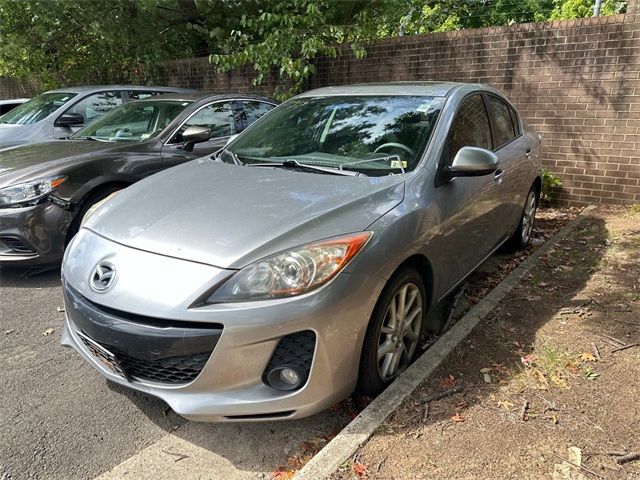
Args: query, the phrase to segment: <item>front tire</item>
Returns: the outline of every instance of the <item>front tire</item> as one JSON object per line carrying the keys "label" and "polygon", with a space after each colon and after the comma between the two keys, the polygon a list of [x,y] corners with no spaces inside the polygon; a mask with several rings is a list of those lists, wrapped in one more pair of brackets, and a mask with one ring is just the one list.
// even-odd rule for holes
{"label": "front tire", "polygon": [[521,250],[527,247],[531,239],[535,222],[535,217],[538,204],[538,196],[536,190],[532,187],[528,193],[518,227],[507,243],[508,247],[512,250]]}
{"label": "front tire", "polygon": [[419,351],[419,342],[425,327],[426,298],[424,283],[419,273],[414,268],[404,268],[395,273],[387,284],[373,312],[365,337],[361,357],[357,390],[364,395],[375,397],[380,393],[401,373],[409,366]]}

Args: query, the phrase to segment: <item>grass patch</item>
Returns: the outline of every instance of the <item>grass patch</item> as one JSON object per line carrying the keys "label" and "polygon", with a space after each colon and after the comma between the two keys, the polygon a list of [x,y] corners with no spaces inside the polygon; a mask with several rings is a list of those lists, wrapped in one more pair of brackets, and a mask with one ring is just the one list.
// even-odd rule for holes
{"label": "grass patch", "polygon": [[633,205],[632,205],[627,208],[626,217],[635,217],[640,216],[640,204],[635,204]]}

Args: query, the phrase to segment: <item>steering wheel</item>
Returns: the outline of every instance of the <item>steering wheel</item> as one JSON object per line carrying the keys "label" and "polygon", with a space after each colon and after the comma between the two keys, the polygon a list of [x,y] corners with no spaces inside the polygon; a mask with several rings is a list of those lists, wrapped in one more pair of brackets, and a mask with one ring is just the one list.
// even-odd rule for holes
{"label": "steering wheel", "polygon": [[406,152],[411,155],[414,153],[412,149],[403,144],[395,142],[388,142],[390,143],[385,143],[377,147],[374,151],[374,153],[377,153],[381,150],[385,149],[387,147],[391,147],[400,149]]}

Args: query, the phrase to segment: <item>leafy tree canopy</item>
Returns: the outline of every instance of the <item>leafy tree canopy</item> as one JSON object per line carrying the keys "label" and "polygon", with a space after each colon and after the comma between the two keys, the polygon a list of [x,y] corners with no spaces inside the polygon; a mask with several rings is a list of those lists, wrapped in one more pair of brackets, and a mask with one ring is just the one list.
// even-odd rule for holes
{"label": "leafy tree canopy", "polygon": [[[300,89],[305,79],[314,73],[313,59],[319,55],[337,56],[339,44],[349,44],[356,56],[366,55],[366,43],[381,37],[418,34],[517,23],[592,16],[593,0],[172,0],[97,0],[89,2],[72,0],[0,0],[0,76],[35,78],[46,87],[85,81],[125,81],[145,75],[153,82],[154,66],[166,59],[208,55],[212,64],[222,72],[246,65],[255,69],[255,84],[262,82],[266,74],[274,69],[279,71],[282,81],[276,96],[284,97]],[[606,15],[624,11],[627,2],[604,0],[601,14]]]}

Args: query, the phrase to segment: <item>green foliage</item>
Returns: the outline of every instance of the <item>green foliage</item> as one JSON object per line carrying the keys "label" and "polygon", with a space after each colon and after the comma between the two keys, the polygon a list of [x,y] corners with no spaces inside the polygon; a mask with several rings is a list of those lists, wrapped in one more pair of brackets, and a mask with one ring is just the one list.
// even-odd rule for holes
{"label": "green foliage", "polygon": [[139,74],[141,66],[145,65],[145,72],[150,73],[157,62],[177,55],[181,56],[190,54],[188,34],[181,30],[167,29],[174,20],[163,13],[163,8],[178,8],[178,1],[121,0],[72,1],[68,0],[0,0],[0,76],[35,78],[45,87],[79,83],[87,80],[109,82],[129,80]]}
{"label": "green foliage", "polygon": [[[365,57],[367,44],[378,38],[404,34],[409,35],[592,15],[592,0],[91,0],[0,0],[0,76],[25,77],[39,81],[45,87],[86,82],[112,82],[139,79],[153,82],[157,64],[167,59],[209,55],[211,63],[221,72],[245,66],[255,70],[254,84],[260,84],[272,71],[279,75],[279,85],[275,95],[281,99],[299,91],[307,78],[315,73],[314,60],[317,56],[335,57],[341,53],[340,44],[347,44],[357,57]],[[605,0],[602,10],[603,15],[624,11],[627,2]]]}
{"label": "green foliage", "polygon": [[542,184],[541,199],[546,202],[551,202],[555,195],[557,189],[562,186],[562,182],[559,177],[554,174],[543,168],[542,171]]}
{"label": "green foliage", "polygon": [[[550,19],[554,20],[559,19],[570,19],[588,17],[593,15],[594,2],[591,0],[564,0],[556,2],[556,6],[551,14]],[[601,11],[601,15],[613,15],[623,12],[626,8],[626,2],[606,0],[602,2]]]}

